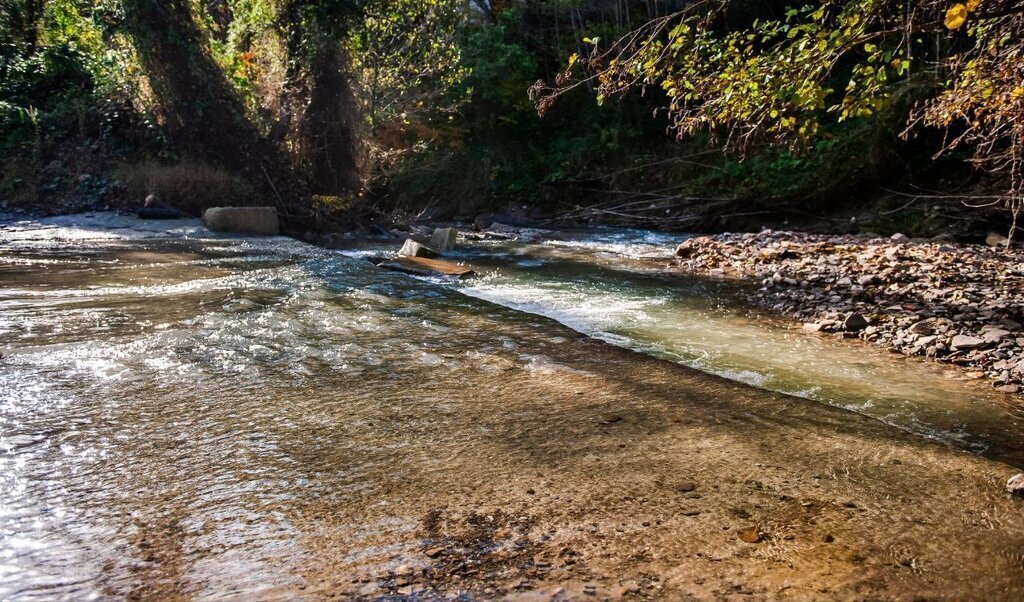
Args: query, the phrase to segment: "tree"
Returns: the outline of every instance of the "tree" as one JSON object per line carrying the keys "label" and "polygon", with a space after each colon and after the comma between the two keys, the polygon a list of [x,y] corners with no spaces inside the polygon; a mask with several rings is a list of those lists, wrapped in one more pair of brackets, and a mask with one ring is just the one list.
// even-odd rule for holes
{"label": "tree", "polygon": [[[357,119],[348,76],[349,63],[342,44],[349,23],[359,10],[358,2],[318,2],[311,0],[286,0],[277,7],[275,24],[285,43],[287,80],[282,91],[282,113],[276,117],[285,127],[262,130],[250,118],[236,86],[229,81],[211,48],[209,31],[198,20],[206,17],[188,0],[124,0],[125,23],[156,98],[164,130],[183,152],[248,175],[268,198],[275,199],[292,226],[310,217],[309,194],[337,195],[355,192],[360,187]],[[230,22],[230,16],[221,15],[221,21]]]}
{"label": "tree", "polygon": [[[1024,205],[1024,148],[1021,133],[1024,115],[1024,7],[1013,0],[970,0],[962,4],[940,0],[831,0],[795,2],[778,15],[772,2],[761,6],[760,12],[740,0],[700,0],[652,20],[609,43],[587,38],[589,52],[570,55],[566,70],[550,85],[540,80],[531,90],[531,97],[542,114],[562,95],[582,85],[594,86],[598,103],[634,90],[659,89],[664,96],[663,109],[679,137],[708,130],[728,148],[742,152],[760,142],[802,149],[821,135],[823,123],[867,118],[891,106],[893,101],[913,93],[925,96],[909,116],[909,136],[920,126],[945,127],[950,139],[941,151],[972,144],[976,161],[1002,182],[1005,192],[992,201],[1006,204],[1016,218]],[[748,19],[729,18],[729,9],[747,8]]]}
{"label": "tree", "polygon": [[462,98],[450,92],[468,75],[461,63],[459,36],[467,15],[465,2],[458,0],[371,0],[366,3],[363,18],[353,32],[350,43],[355,61],[354,68],[359,77],[365,113],[372,126],[376,126],[402,115],[429,110],[438,113],[451,113]]}
{"label": "tree", "polygon": [[284,36],[287,50],[287,79],[284,104],[288,112],[287,145],[299,171],[304,174],[316,194],[339,195],[355,191],[361,187],[359,145],[358,141],[359,119],[350,77],[350,59],[342,43],[354,20],[361,10],[361,3],[351,0],[332,2],[319,2],[315,0],[287,0],[280,11],[279,26]]}

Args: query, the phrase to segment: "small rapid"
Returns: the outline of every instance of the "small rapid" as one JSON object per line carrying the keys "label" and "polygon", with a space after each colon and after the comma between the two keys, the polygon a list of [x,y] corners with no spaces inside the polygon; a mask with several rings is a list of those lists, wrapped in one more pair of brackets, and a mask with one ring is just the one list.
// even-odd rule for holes
{"label": "small rapid", "polygon": [[804,332],[783,320],[748,308],[740,299],[740,284],[674,273],[659,264],[671,258],[680,236],[650,231],[608,229],[576,232],[531,231],[532,242],[489,241],[470,248],[460,255],[468,262],[483,268],[481,277],[459,285],[461,292],[518,310],[550,317],[588,336],[757,387],[814,400],[861,413],[922,436],[948,442],[1002,461],[1024,467],[1024,413],[1013,397],[991,390],[950,367],[890,353],[857,341],[845,341]]}

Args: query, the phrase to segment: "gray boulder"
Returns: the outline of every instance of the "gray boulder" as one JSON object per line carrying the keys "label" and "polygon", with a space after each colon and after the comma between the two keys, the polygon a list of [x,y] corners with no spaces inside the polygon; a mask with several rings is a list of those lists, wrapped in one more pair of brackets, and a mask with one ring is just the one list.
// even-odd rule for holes
{"label": "gray boulder", "polygon": [[399,256],[404,257],[417,257],[430,258],[437,257],[438,253],[431,249],[411,239],[406,239],[406,240],[399,252]]}
{"label": "gray boulder", "polygon": [[429,247],[438,253],[443,254],[455,248],[457,240],[457,231],[453,228],[439,228],[435,229],[429,243]]}
{"label": "gray boulder", "polygon": [[216,232],[225,232],[257,236],[272,236],[280,234],[280,227],[277,209],[268,206],[260,207],[217,207],[208,209],[203,213],[202,221],[207,228]]}

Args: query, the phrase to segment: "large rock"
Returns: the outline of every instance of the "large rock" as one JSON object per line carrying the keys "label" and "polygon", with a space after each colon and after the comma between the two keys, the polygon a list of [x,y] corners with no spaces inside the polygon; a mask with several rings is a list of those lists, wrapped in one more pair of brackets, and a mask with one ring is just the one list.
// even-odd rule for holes
{"label": "large rock", "polygon": [[455,248],[457,240],[457,231],[453,228],[438,228],[434,230],[429,243],[429,247],[438,253],[443,254]]}
{"label": "large rock", "polygon": [[1000,247],[1005,248],[1009,245],[1009,241],[1007,237],[997,233],[989,233],[985,240],[986,245],[993,247]]}
{"label": "large rock", "polygon": [[431,249],[411,239],[407,239],[398,253],[400,257],[415,257],[432,258],[437,257],[438,253]]}
{"label": "large rock", "polygon": [[684,258],[689,257],[695,254],[697,250],[695,245],[692,244],[690,240],[686,240],[679,244],[676,248],[675,255]]}
{"label": "large rock", "polygon": [[419,275],[438,276],[452,276],[461,278],[475,274],[472,269],[463,265],[436,259],[432,259],[420,257],[400,257],[393,261],[382,262],[379,266],[386,269]]}
{"label": "large rock", "polygon": [[216,207],[205,210],[202,218],[203,222],[208,229],[218,232],[226,232],[258,236],[271,236],[280,234],[280,226],[276,207],[263,206],[261,207]]}

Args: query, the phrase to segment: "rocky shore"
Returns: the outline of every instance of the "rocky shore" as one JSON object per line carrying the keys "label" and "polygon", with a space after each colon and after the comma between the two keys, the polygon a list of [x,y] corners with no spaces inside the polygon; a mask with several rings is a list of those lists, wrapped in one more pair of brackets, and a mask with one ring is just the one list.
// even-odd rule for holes
{"label": "rocky shore", "polygon": [[931,240],[912,240],[898,234],[889,239],[842,235],[817,235],[766,230],[755,234],[725,234],[688,239],[678,246],[673,266],[693,274],[748,282],[754,286],[745,294],[750,304],[800,320],[805,330],[846,338],[859,338],[894,351],[962,366],[971,378],[989,378],[997,389],[1013,394],[1024,390],[1024,251],[999,245],[993,237],[992,246],[958,244]]}

